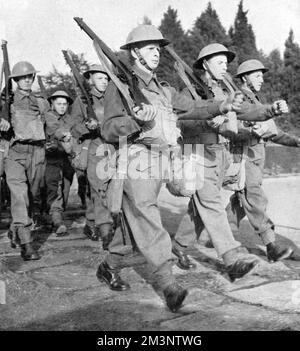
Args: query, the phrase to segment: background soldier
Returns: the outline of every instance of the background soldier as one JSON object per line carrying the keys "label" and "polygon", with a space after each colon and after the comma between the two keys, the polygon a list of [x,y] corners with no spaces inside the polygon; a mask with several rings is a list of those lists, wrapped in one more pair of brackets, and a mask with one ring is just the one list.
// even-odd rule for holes
{"label": "background soldier", "polygon": [[11,209],[12,221],[9,232],[9,236],[12,241],[12,246],[15,246],[17,242],[21,247],[21,255],[24,260],[36,260],[41,258],[32,245],[32,238],[30,229],[32,224],[32,217],[39,212],[41,200],[39,192],[44,173],[45,150],[44,147],[45,140],[44,127],[44,114],[49,107],[47,101],[40,96],[32,92],[31,88],[37,72],[30,62],[22,61],[13,66],[11,77],[17,84],[17,88],[13,95],[13,102],[11,106],[11,123],[13,128],[14,136],[11,141],[8,155],[5,161],[5,170],[7,179],[7,183],[11,194]]}
{"label": "background soldier", "polygon": [[[275,125],[274,121],[270,120],[265,122],[251,123],[250,130],[250,137],[244,142],[248,149],[246,163],[246,180],[245,189],[236,193],[231,197],[230,202],[226,209],[230,225],[234,235],[238,234],[239,225],[241,220],[247,215],[250,223],[263,242],[266,246],[267,256],[268,260],[272,262],[284,259],[289,257],[300,260],[300,256],[292,253],[292,248],[275,241],[274,223],[267,215],[266,210],[268,201],[262,187],[263,173],[265,158],[265,149],[266,141],[270,140],[275,143],[287,146],[300,147],[300,141],[298,137],[292,136],[282,131]],[[253,59],[246,61],[239,65],[236,76],[240,78],[242,83],[241,88],[249,102],[257,106],[262,105],[257,95],[261,88],[264,81],[263,74],[268,71],[260,61]],[[275,109],[279,103],[282,112],[288,113],[288,108],[284,100],[272,104]]]}
{"label": "background soldier", "polygon": [[74,171],[64,147],[64,142],[67,142],[71,138],[70,129],[72,125],[72,119],[68,111],[69,106],[73,101],[69,95],[64,91],[55,91],[48,99],[52,109],[45,114],[46,128],[46,168],[45,177],[47,192],[47,204],[49,207],[49,213],[51,216],[53,229],[57,236],[62,236],[67,234],[67,229],[63,222],[62,212],[66,209],[70,188],[73,179]]}
{"label": "background soldier", "polygon": [[97,174],[97,165],[105,156],[111,146],[106,145],[100,136],[101,127],[104,117],[104,96],[108,83],[108,75],[100,64],[92,66],[83,74],[89,83],[91,88],[90,92],[92,99],[93,108],[97,118],[97,120],[87,122],[87,111],[85,105],[83,105],[80,96],[75,101],[72,110],[72,114],[74,126],[71,133],[85,142],[82,157],[86,159],[87,172],[85,175],[88,179],[90,190],[90,198],[87,203],[86,218],[86,224],[84,228],[84,234],[92,240],[96,241],[101,237],[106,248],[108,242],[112,236],[114,231],[113,226],[113,220],[109,210],[107,209],[106,198],[107,180],[101,178],[100,174]]}
{"label": "background soldier", "polygon": [[[202,187],[198,189],[189,204],[188,212],[194,223],[195,228],[198,238],[205,227],[219,256],[222,257],[231,280],[241,277],[250,271],[259,261],[257,256],[248,253],[234,237],[230,228],[221,196],[221,188],[226,172],[232,161],[232,156],[229,151],[229,138],[237,134],[237,119],[261,120],[274,117],[274,112],[270,106],[261,106],[261,110],[254,109],[248,102],[244,102],[236,116],[231,112],[226,115],[221,114],[210,121],[182,122],[183,142],[190,144],[204,144],[204,182]],[[200,52],[198,58],[194,64],[194,70],[202,69],[202,78],[215,100],[221,101],[227,98],[232,92],[233,87],[227,72],[227,65],[236,55],[221,44],[216,43],[205,46]],[[189,216],[185,216],[182,221],[176,234],[173,246],[173,251],[179,258],[179,268],[188,269],[194,267],[185,253],[186,248],[196,239],[193,233],[185,229],[190,220]]]}

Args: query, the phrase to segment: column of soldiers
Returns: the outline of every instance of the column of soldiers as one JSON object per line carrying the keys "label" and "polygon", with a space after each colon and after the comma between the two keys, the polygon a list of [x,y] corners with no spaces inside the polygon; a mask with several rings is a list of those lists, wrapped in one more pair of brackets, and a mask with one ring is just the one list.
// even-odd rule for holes
{"label": "column of soldiers", "polygon": [[[238,67],[237,76],[241,83],[238,91],[227,72],[227,65],[235,58],[235,54],[222,45],[215,43],[202,48],[193,67],[208,89],[204,92],[198,87],[196,100],[187,88],[180,92],[169,86],[160,84],[155,74],[160,62],[161,48],[170,43],[153,25],[140,25],[131,31],[121,49],[125,51],[140,88],[149,103],[133,107],[129,115],[123,96],[100,64],[93,65],[83,74],[91,88],[90,92],[96,119],[89,119],[87,106],[83,98],[78,96],[75,101],[63,90],[57,91],[47,100],[31,90],[37,71],[30,63],[21,61],[14,66],[10,77],[17,85],[11,104],[11,122],[1,119],[0,130],[5,131],[12,127],[13,133],[4,166],[11,197],[11,212],[12,220],[8,234],[12,247],[20,246],[24,261],[41,259],[32,240],[32,224],[41,214],[41,189],[45,184],[47,191],[47,205],[53,229],[57,236],[68,235],[63,216],[74,174],[83,179],[88,179],[89,192],[82,195],[87,204],[84,234],[91,240],[101,240],[106,254],[97,270],[96,277],[114,291],[130,290],[129,284],[120,275],[121,269],[128,264],[128,255],[134,252],[147,262],[155,285],[162,293],[170,310],[176,312],[182,305],[189,291],[176,281],[172,269],[175,254],[178,267],[187,270],[196,267],[186,252],[205,229],[212,245],[223,262],[232,281],[249,273],[261,260],[246,250],[237,239],[240,221],[245,215],[266,246],[267,257],[270,262],[291,258],[299,261],[299,252],[276,242],[273,221],[266,215],[267,199],[262,190],[262,181],[265,156],[265,144],[267,140],[286,145],[300,147],[300,139],[279,131],[272,118],[289,112],[284,99],[270,104],[262,104],[257,95],[263,83],[263,75],[267,70],[259,60],[248,60]],[[173,157],[172,150],[186,145],[201,146],[203,162],[196,176],[204,178],[191,197],[187,210],[175,235],[171,237],[162,224],[158,203],[158,196],[164,181],[160,171],[162,158],[171,164]],[[122,191],[122,207],[123,225],[116,221],[109,208],[109,190],[114,172],[104,171],[99,165],[109,165],[121,138],[127,140],[128,165],[134,166],[124,179]],[[221,191],[232,162],[245,166],[245,186],[236,189],[226,209],[223,205]],[[192,226],[194,231],[186,231],[187,226]],[[180,118],[180,123],[171,123]]]}

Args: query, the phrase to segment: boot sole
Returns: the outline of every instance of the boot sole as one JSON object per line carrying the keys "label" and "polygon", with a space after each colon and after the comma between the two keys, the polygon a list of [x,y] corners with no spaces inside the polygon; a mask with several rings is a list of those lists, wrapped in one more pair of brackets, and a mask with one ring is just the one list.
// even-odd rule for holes
{"label": "boot sole", "polygon": [[228,274],[230,279],[232,282],[237,279],[239,279],[243,277],[251,271],[258,265],[259,261],[260,260],[256,260],[256,261],[251,262],[251,264],[249,264],[248,270],[247,270],[242,273],[236,274],[237,275],[229,274]]}
{"label": "boot sole", "polygon": [[108,280],[104,277],[97,274],[96,275],[97,279],[101,282],[107,283],[105,284],[111,289],[109,290],[116,291],[126,291],[130,289],[130,285],[129,287],[125,287],[125,286],[122,288],[113,288],[110,284]]}
{"label": "boot sole", "polygon": [[40,260],[41,258],[41,256],[35,258],[31,258],[27,257],[29,258],[21,256],[24,261],[31,261]]}
{"label": "boot sole", "polygon": [[182,306],[183,302],[187,296],[188,294],[188,290],[185,290],[184,292],[178,299],[175,307],[172,307],[168,306],[171,311],[171,312],[176,313]]}
{"label": "boot sole", "polygon": [[272,263],[280,261],[288,258],[292,255],[293,251],[293,250],[290,246],[285,253],[280,256],[280,257],[275,260],[271,258],[268,257],[269,262]]}

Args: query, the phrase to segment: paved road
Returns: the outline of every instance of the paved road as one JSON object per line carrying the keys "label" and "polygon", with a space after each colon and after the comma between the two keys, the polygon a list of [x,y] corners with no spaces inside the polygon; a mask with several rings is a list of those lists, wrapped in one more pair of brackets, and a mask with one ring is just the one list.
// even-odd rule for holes
{"label": "paved road", "polygon": [[[297,262],[289,261],[282,263],[268,264],[265,260],[264,249],[258,239],[252,234],[247,221],[243,223],[240,240],[261,257],[262,261],[252,274],[232,283],[228,279],[221,261],[217,258],[213,249],[208,249],[198,244],[189,253],[198,267],[189,273],[174,266],[174,272],[181,283],[191,290],[183,308],[176,314],[170,313],[165,306],[161,294],[153,289],[146,265],[133,255],[131,261],[136,264],[131,268],[124,268],[123,276],[131,285],[131,291],[121,293],[110,291],[104,284],[97,281],[95,271],[99,262],[105,254],[100,248],[100,244],[89,241],[82,235],[83,217],[75,196],[67,215],[67,223],[70,229],[70,236],[58,239],[44,228],[35,234],[43,257],[40,261],[24,263],[19,256],[19,252],[10,248],[5,233],[7,225],[6,213],[2,217],[2,228],[0,236],[0,257],[3,266],[0,280],[5,283],[6,303],[0,306],[0,330],[154,330],[300,330],[300,266]],[[300,230],[286,227],[300,228],[300,218],[298,217],[300,177],[265,179],[265,188],[270,200],[269,212],[278,224],[283,225],[278,230],[280,240],[293,240],[300,246]],[[163,190],[160,197],[160,202],[164,224],[170,232],[174,232],[185,209],[186,200],[172,197]]]}

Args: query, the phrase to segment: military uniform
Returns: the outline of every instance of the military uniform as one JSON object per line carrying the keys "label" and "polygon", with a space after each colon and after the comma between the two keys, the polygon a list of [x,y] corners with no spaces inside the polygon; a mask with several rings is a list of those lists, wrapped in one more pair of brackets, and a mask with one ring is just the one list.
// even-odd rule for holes
{"label": "military uniform", "polygon": [[32,217],[35,213],[39,213],[41,205],[40,188],[43,181],[45,162],[45,150],[44,145],[45,141],[45,137],[43,129],[44,123],[44,119],[43,115],[49,107],[47,101],[40,96],[30,92],[25,92],[18,89],[14,92],[14,101],[11,107],[12,111],[12,124],[15,136],[11,141],[7,157],[5,160],[5,171],[7,179],[7,183],[11,194],[11,212],[12,218],[11,233],[14,243],[18,242],[21,246],[32,242],[30,230],[32,223]]}
{"label": "military uniform", "polygon": [[[105,98],[105,119],[102,129],[102,134],[106,141],[117,144],[120,137],[134,138],[128,148],[128,162],[139,177],[131,180],[130,173],[124,181],[124,187],[122,207],[131,239],[125,243],[137,249],[152,266],[158,286],[163,289],[175,282],[171,268],[172,264],[171,243],[169,235],[162,226],[160,214],[157,203],[157,199],[162,185],[162,178],[159,174],[160,160],[163,147],[159,142],[158,130],[149,128],[148,122],[140,123],[131,116],[126,114],[124,105],[116,88],[113,84],[109,84]],[[173,88],[162,87],[158,82],[155,75],[141,70],[136,66],[132,67],[138,79],[139,86],[148,99],[160,112],[163,120],[169,120],[168,113],[172,113],[172,107],[176,106],[176,110],[185,115],[193,109],[200,111],[199,118],[208,119],[220,114],[219,103],[205,102],[200,100],[196,102],[179,93]],[[106,258],[106,262],[112,270],[118,271],[126,259],[124,242],[121,231],[117,230],[113,240],[109,247],[109,254]],[[169,131],[176,143],[176,132],[171,125],[159,128]],[[172,145],[172,142],[164,142],[168,145]],[[155,122],[159,125],[157,116]],[[154,144],[156,148],[149,149]],[[135,160],[140,161],[135,166]],[[161,135],[163,130],[159,130]]]}
{"label": "military uniform", "polygon": [[[261,138],[252,133],[245,142],[247,146],[247,157],[245,165],[246,174],[245,187],[242,191],[237,192],[232,196],[226,209],[229,221],[234,235],[237,236],[240,222],[246,215],[255,232],[259,235],[266,246],[275,242],[274,222],[269,217],[266,212],[268,201],[262,187],[263,174],[265,159],[265,145],[267,139]],[[277,128],[277,134],[268,139],[275,143],[287,146],[300,147],[300,142],[299,137],[291,136]],[[253,104],[258,106],[262,105],[257,96],[249,89],[243,89],[244,93]]]}
{"label": "military uniform", "polygon": [[[111,147],[105,143],[101,137],[88,129],[85,125],[85,119],[82,110],[80,98],[77,98],[73,104],[72,113],[75,123],[71,133],[77,138],[84,137],[86,145],[87,169],[86,174],[88,179],[90,190],[90,197],[87,202],[86,219],[86,223],[91,229],[96,231],[96,237],[91,237],[97,239],[98,235],[102,237],[112,234],[113,219],[107,207],[106,200],[107,180],[100,177],[97,173],[97,167],[103,160]],[[94,88],[92,88],[91,93],[93,104],[93,108],[97,117],[97,121],[101,128],[104,116],[104,96]]]}
{"label": "military uniform", "polygon": [[[207,230],[220,257],[229,251],[240,246],[240,243],[235,240],[231,232],[228,222],[220,193],[226,172],[232,161],[232,156],[229,150],[229,139],[219,134],[217,130],[211,127],[205,122],[182,122],[183,144],[204,144],[204,182],[202,188],[197,190],[193,201],[195,205],[189,204],[189,212],[192,216],[196,207],[202,220],[195,218],[197,237],[201,234],[204,226]],[[175,244],[177,243],[182,247],[187,247],[189,243],[195,240],[192,233],[185,230],[187,217],[181,224],[175,237]],[[252,111],[246,102],[237,118],[240,118],[253,120],[254,114],[257,110]],[[221,99],[225,99],[226,95],[215,81],[211,81],[209,84],[213,93]],[[260,112],[260,119],[270,117],[272,112],[269,106],[263,106]],[[213,220],[218,217],[218,221]]]}
{"label": "military uniform", "polygon": [[[221,194],[221,190],[227,170],[233,161],[233,157],[229,149],[229,138],[234,136],[235,132],[226,131],[220,127],[214,128],[205,121],[197,122],[184,122],[181,127],[183,136],[183,144],[203,144],[204,150],[201,155],[203,158],[203,174],[198,176],[203,176],[203,182],[201,187],[197,189],[189,204],[187,213],[183,218],[173,240],[173,251],[179,256],[179,260],[178,264],[180,268],[187,269],[191,268],[189,261],[186,257],[185,253],[187,248],[198,239],[205,228],[219,256],[223,258],[225,264],[228,268],[229,275],[233,279],[239,276],[236,273],[239,269],[236,264],[244,261],[257,262],[256,257],[248,254],[246,249],[241,247],[240,242],[236,241],[231,230],[223,203]],[[241,110],[236,114],[237,120],[264,120],[275,116],[270,105],[262,105],[258,107],[252,107],[249,101],[244,101]],[[207,77],[203,76],[202,80],[207,85],[208,90],[215,100],[221,101],[227,98],[229,93],[228,88],[211,77]],[[212,44],[202,49],[199,55],[200,62],[207,54],[212,55],[216,49],[215,54],[220,53],[224,54],[228,57],[228,61],[232,60],[234,56],[228,54],[228,50],[223,46],[219,44]],[[191,220],[195,228],[195,232],[186,230],[187,226],[192,226]],[[247,273],[247,267],[240,270],[241,275]]]}
{"label": "military uniform", "polygon": [[[71,186],[74,174],[74,170],[71,165],[70,160],[61,143],[66,133],[69,133],[73,123],[71,115],[67,113],[62,116],[55,111],[51,110],[45,114],[46,128],[46,168],[45,177],[47,192],[47,202],[55,231],[62,225],[62,214],[66,207]],[[67,233],[65,228],[61,234]],[[61,233],[57,233],[58,236]]]}

